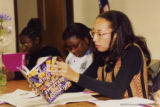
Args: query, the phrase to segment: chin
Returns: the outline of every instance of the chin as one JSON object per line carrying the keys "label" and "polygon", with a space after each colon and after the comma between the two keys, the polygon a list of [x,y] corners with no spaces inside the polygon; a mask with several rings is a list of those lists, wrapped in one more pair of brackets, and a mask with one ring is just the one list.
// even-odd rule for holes
{"label": "chin", "polygon": [[100,49],[96,49],[100,52],[106,52],[108,50]]}
{"label": "chin", "polygon": [[77,55],[77,57],[83,57],[85,55]]}

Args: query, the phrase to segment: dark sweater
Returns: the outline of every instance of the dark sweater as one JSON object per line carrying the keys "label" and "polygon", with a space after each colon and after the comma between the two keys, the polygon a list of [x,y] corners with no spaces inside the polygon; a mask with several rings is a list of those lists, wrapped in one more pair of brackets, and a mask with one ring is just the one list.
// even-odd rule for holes
{"label": "dark sweater", "polygon": [[[94,64],[93,62],[83,74],[84,75],[89,76],[87,77],[95,78],[96,80],[97,76],[98,64],[96,64],[96,61]],[[72,81],[72,86],[66,91],[69,92],[76,92],[83,91],[85,88],[84,87],[77,84],[73,82]]]}
{"label": "dark sweater", "polygon": [[[92,74],[93,71],[88,70],[86,73],[89,73],[89,75],[91,76],[84,75],[80,75],[79,82],[78,80],[78,85],[82,87],[87,88],[94,91],[99,93],[104,96],[112,98],[122,98],[123,95],[126,89],[128,89],[130,83],[134,75],[138,73],[140,70],[140,66],[143,62],[142,59],[142,55],[139,49],[135,46],[131,46],[127,48],[122,56],[122,64],[120,70],[117,75],[114,81],[111,83],[103,81],[96,80],[95,78],[91,78],[92,76],[95,77],[95,73],[97,74],[96,72]],[[94,62],[91,68],[92,68],[97,67],[96,62]],[[94,68],[96,69],[98,68]],[[88,72],[92,72],[90,73]]]}

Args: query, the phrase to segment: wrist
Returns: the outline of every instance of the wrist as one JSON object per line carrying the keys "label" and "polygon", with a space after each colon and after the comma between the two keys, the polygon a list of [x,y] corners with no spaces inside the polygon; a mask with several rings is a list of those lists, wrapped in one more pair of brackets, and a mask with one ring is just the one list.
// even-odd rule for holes
{"label": "wrist", "polygon": [[74,72],[73,82],[77,83],[79,80],[80,74],[76,72]]}

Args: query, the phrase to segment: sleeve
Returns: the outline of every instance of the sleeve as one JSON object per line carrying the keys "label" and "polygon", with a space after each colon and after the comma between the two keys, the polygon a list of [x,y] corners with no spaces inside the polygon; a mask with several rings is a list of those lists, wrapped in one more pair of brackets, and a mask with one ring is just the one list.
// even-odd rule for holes
{"label": "sleeve", "polygon": [[[92,63],[89,67],[84,73],[83,75],[96,79],[97,77],[97,73],[98,65],[95,61],[94,63]],[[84,87],[83,87],[73,82],[72,81],[72,86],[66,91],[69,92],[77,92],[82,91],[86,88]]]}
{"label": "sleeve", "polygon": [[120,70],[117,75],[114,81],[111,83],[103,81],[99,81],[95,79],[85,75],[80,75],[80,77],[78,83],[81,86],[87,88],[96,92],[100,93],[100,94],[110,98],[114,98],[117,99],[122,98],[123,95],[125,91],[129,86],[130,82],[132,79],[134,75],[138,73],[140,69],[140,65],[142,64],[142,56],[140,50],[135,46],[133,46],[126,50],[126,51],[122,57],[122,64]]}
{"label": "sleeve", "polygon": [[15,76],[14,80],[25,80],[25,77],[21,74],[20,70],[19,72],[15,72]]}

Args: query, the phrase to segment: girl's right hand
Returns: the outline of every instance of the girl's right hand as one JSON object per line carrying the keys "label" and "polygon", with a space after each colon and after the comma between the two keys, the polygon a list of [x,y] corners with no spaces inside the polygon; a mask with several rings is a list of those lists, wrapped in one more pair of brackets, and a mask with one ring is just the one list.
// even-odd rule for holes
{"label": "girl's right hand", "polygon": [[38,90],[33,83],[29,82],[29,88],[31,88],[33,92],[37,95],[39,95],[40,94]]}

